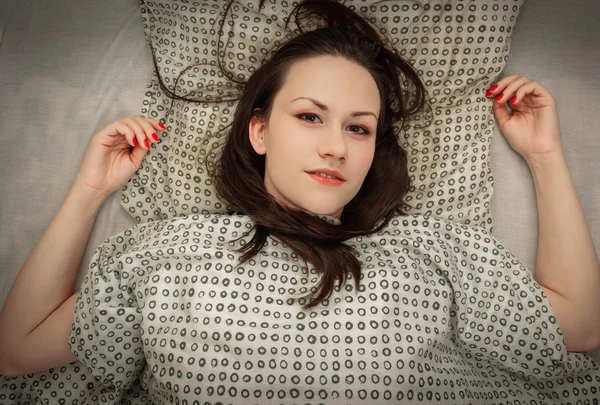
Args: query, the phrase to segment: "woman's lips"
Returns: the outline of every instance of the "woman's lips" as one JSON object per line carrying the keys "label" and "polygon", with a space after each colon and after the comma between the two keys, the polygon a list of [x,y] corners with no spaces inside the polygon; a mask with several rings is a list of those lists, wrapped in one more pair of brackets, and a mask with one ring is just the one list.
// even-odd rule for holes
{"label": "woman's lips", "polygon": [[343,184],[343,181],[338,179],[333,179],[326,177],[321,176],[313,173],[307,173],[309,176],[318,182],[324,185],[335,187],[339,186]]}

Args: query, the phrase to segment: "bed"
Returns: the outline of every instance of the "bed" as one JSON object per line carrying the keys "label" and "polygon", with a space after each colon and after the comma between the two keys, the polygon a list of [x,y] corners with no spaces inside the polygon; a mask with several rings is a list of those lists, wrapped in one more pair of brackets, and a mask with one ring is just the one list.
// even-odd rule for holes
{"label": "bed", "polygon": [[[60,207],[76,174],[91,137],[110,122],[131,115],[143,115],[152,108],[146,103],[154,69],[150,50],[142,29],[142,5],[137,0],[111,0],[82,4],[73,0],[58,0],[53,2],[5,0],[0,5],[0,74],[2,89],[0,96],[1,147],[0,255],[0,304],[4,301],[19,270]],[[600,102],[600,85],[597,79],[597,67],[600,63],[600,27],[596,22],[600,5],[592,0],[577,2],[562,0],[525,0],[520,8],[511,39],[509,56],[499,78],[517,73],[539,82],[551,92],[557,102],[566,157],[598,252],[600,248],[600,121],[596,110]],[[489,154],[493,178],[487,177],[490,201],[488,217],[481,215],[473,221],[487,224],[497,238],[530,269],[535,269],[537,246],[537,224],[536,203],[532,179],[524,160],[512,150],[496,126],[493,130]],[[113,193],[100,211],[80,266],[77,286],[81,283],[95,249],[107,238],[155,215],[159,217],[178,215],[176,211],[142,213],[125,209],[132,204],[133,182],[126,190]],[[11,386],[0,376],[0,393],[28,391],[13,380]],[[600,349],[590,355],[600,361]]]}

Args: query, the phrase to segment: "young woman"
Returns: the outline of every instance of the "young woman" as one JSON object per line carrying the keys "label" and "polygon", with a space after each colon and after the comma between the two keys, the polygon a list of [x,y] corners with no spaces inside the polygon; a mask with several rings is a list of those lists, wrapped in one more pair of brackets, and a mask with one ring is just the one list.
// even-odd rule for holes
{"label": "young woman", "polygon": [[[500,80],[486,96],[496,96],[493,109],[501,130],[513,148],[526,159],[536,180],[540,218],[540,250],[545,253],[534,280],[529,272],[485,230],[418,215],[405,215],[402,210],[409,183],[406,158],[391,125],[423,110],[426,91],[414,69],[389,48],[363,18],[334,1],[306,1],[297,6],[296,12],[324,15],[328,27],[305,33],[284,44],[245,84],[226,143],[213,174],[218,193],[229,205],[231,214],[199,215],[139,224],[108,239],[96,251],[80,291],[72,295],[77,268],[96,215],[106,197],[123,186],[139,166],[162,124],[144,117],[129,117],[112,123],[94,136],[66,201],[19,274],[0,314],[1,374],[12,375],[32,373],[79,360],[87,366],[114,402],[143,391],[149,403],[219,402],[248,403],[310,401],[330,403],[391,402],[487,403],[494,398],[521,399],[562,392],[571,383],[556,378],[595,370],[593,360],[573,353],[600,346],[599,262],[562,151],[555,100],[542,85],[517,74]],[[415,86],[414,98],[407,99],[399,80],[403,75]],[[530,385],[534,378],[554,381],[550,384]],[[512,115],[503,105],[511,99]]]}

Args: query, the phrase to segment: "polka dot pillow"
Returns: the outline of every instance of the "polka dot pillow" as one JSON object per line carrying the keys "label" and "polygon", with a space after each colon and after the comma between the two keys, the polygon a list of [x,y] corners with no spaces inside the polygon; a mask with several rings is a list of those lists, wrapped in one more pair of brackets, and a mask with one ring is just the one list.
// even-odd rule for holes
{"label": "polka dot pillow", "polygon": [[[493,224],[490,212],[493,184],[489,155],[495,120],[486,91],[497,80],[507,61],[512,31],[523,0],[485,0],[474,2],[458,0],[385,1],[367,0],[347,0],[344,4],[364,17],[390,39],[402,57],[414,66],[425,84],[431,109],[406,122],[400,134],[401,143],[409,155],[409,169],[412,187],[405,200],[414,207],[408,213],[419,213],[456,222],[480,226],[492,231]],[[224,142],[227,131],[221,131],[231,124],[238,94],[231,81],[220,73],[216,56],[219,51],[225,68],[238,79],[245,80],[258,68],[263,57],[299,33],[293,19],[285,30],[285,19],[297,3],[280,0],[267,0],[262,9],[258,10],[259,0],[237,0],[226,10],[227,1],[207,0],[191,2],[161,0],[143,2],[141,10],[146,39],[152,46],[158,69],[168,89],[178,96],[212,102],[189,102],[168,97],[160,86],[155,71],[147,89],[141,115],[163,120],[168,129],[161,133],[161,142],[153,145],[139,169],[124,187],[121,204],[137,221],[144,222],[200,213],[226,213],[226,205],[217,198],[203,162],[207,155],[214,156]],[[219,42],[219,30],[224,30]]]}

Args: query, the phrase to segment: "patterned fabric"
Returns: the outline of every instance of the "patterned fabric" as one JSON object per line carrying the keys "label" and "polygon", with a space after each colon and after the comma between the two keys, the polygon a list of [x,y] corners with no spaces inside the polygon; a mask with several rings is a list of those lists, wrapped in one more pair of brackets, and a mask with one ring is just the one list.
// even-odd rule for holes
{"label": "patterned fabric", "polygon": [[[426,111],[406,122],[401,131],[398,122],[396,128],[409,158],[409,174],[412,186],[405,200],[416,208],[407,212],[437,217],[460,223],[477,225],[494,232],[490,208],[494,182],[489,157],[495,122],[491,106],[494,101],[485,97],[485,93],[498,78],[507,61],[513,29],[523,0],[413,0],[346,0],[344,4],[364,17],[377,29],[391,40],[398,51],[418,72],[426,88],[433,113]],[[259,0],[238,0],[226,11],[224,0],[210,0],[187,2],[176,0],[143,1],[142,20],[147,42],[151,43],[159,72],[169,90],[177,95],[211,102],[188,102],[169,98],[161,89],[155,72],[147,88],[141,115],[164,121],[167,130],[159,134],[161,142],[152,146],[139,169],[123,189],[121,204],[139,223],[194,214],[227,213],[226,204],[218,199],[202,161],[206,155],[218,153],[228,133],[223,130],[231,124],[237,101],[228,101],[241,96],[232,81],[222,75],[217,64],[217,54],[221,55],[226,70],[239,79],[247,80],[273,50],[299,33],[293,19],[285,30],[285,20],[298,2],[267,0],[264,7],[258,11]],[[307,30],[317,29],[317,22],[302,27]],[[217,40],[222,23],[223,37]]]}
{"label": "patterned fabric", "polygon": [[[415,403],[464,404],[530,404],[573,404],[600,398],[600,369],[589,355],[568,352],[549,301],[526,267],[484,229],[415,214],[396,218],[378,234],[350,239],[345,243],[356,248],[363,270],[358,291],[352,277],[325,302],[310,310],[301,310],[301,299],[319,280],[315,268],[302,260],[287,246],[272,238],[256,257],[241,266],[235,250],[251,239],[252,220],[244,215],[207,214],[142,223],[107,239],[95,252],[78,299],[68,344],[87,369],[88,384],[76,381],[85,373],[63,368],[44,386],[38,375],[40,393],[48,397],[50,391],[69,392],[83,404],[194,404],[303,403],[316,404],[411,404]],[[335,217],[320,217],[339,224]]]}

